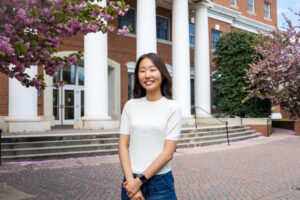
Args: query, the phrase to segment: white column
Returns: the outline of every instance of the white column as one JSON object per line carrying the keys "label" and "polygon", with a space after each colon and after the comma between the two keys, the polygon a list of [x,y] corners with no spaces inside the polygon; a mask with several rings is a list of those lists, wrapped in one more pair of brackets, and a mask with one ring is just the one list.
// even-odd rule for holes
{"label": "white column", "polygon": [[146,53],[152,52],[155,53],[157,52],[156,39],[156,9],[155,0],[137,0],[137,23],[136,28],[137,46],[137,50],[136,54],[137,58]]}
{"label": "white column", "polygon": [[53,104],[53,87],[52,85],[53,81],[53,77],[50,76],[45,73],[44,74],[44,79],[46,86],[46,87],[44,91],[44,114],[43,119],[46,121],[48,121],[52,124],[50,125],[54,125]]}
{"label": "white column", "polygon": [[[107,38],[107,34],[103,34],[101,31],[96,33],[90,33],[84,36],[84,80],[85,87],[84,98],[84,116],[82,119],[83,123],[81,128],[86,129],[98,129],[103,128],[103,121],[110,119],[108,115],[108,55]],[[107,1],[101,1],[101,6],[105,6]]]}
{"label": "white column", "polygon": [[[202,2],[197,5],[196,4],[195,23],[195,49],[194,53],[195,73],[195,106],[199,106],[199,107],[207,112],[197,109],[197,115],[205,117],[208,117],[211,112],[211,102],[210,75],[209,42],[208,16],[207,11],[210,4]],[[205,113],[208,112],[209,114]]]}
{"label": "white column", "polygon": [[[46,131],[50,130],[50,123],[45,122],[41,122],[41,118],[37,116],[37,92],[36,88],[32,87],[27,88],[24,86],[22,86],[20,82],[14,78],[15,79],[9,79],[9,116],[5,120],[8,124],[9,132],[21,132],[42,131]],[[37,66],[32,66],[25,71],[30,77],[34,77],[37,73]]]}
{"label": "white column", "polygon": [[172,50],[173,82],[173,98],[181,105],[182,113],[183,117],[191,117],[191,105],[190,82],[190,58],[189,35],[189,28],[188,5],[188,0],[173,0],[173,5],[172,16],[173,20],[172,27]]}
{"label": "white column", "polygon": [[[9,115],[10,117],[21,118],[29,118],[36,119],[37,117],[37,90],[33,87],[26,88],[26,87],[21,85],[19,81],[15,79],[9,79]],[[37,73],[37,67],[33,65],[30,69],[26,69],[26,74],[27,72],[29,76],[34,77]]]}

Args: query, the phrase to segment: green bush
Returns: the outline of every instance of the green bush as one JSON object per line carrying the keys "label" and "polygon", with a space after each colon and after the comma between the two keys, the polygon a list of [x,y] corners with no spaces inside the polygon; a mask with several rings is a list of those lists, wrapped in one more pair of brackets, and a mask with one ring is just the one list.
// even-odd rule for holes
{"label": "green bush", "polygon": [[216,96],[216,104],[218,112],[225,113],[232,116],[249,117],[268,117],[271,113],[271,102],[268,100],[264,100],[254,97],[242,103],[242,101],[248,94],[243,90],[247,86],[246,79],[246,74],[245,70],[249,68],[249,64],[253,62],[253,59],[256,52],[251,46],[255,41],[255,37],[252,33],[232,31],[225,34],[218,40],[216,47],[214,62],[216,63],[216,71],[212,74],[213,82],[213,86]]}

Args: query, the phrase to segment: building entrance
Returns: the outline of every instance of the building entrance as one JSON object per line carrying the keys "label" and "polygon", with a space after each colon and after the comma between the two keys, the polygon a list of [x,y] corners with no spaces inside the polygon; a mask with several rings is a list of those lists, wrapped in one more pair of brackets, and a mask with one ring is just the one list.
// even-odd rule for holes
{"label": "building entrance", "polygon": [[53,114],[55,118],[55,124],[60,125],[73,125],[75,120],[80,120],[84,113],[84,68],[82,64],[75,64],[77,65],[66,66],[59,70],[55,75],[52,82],[56,82],[58,80],[62,80],[66,82],[64,86],[58,89],[53,89]]}

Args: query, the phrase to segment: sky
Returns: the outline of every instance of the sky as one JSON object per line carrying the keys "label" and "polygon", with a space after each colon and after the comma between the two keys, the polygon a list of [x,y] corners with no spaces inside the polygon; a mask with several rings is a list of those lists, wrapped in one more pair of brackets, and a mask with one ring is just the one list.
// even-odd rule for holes
{"label": "sky", "polygon": [[[300,12],[300,0],[277,0],[277,17],[278,27],[282,27],[283,24],[285,24],[285,21],[282,15],[282,13],[283,13],[291,20],[293,25],[299,25],[300,23],[300,21],[297,21],[296,16],[295,14],[294,16],[294,12]],[[293,10],[293,12],[290,11],[289,8]],[[300,16],[298,16],[298,19],[300,19]]]}

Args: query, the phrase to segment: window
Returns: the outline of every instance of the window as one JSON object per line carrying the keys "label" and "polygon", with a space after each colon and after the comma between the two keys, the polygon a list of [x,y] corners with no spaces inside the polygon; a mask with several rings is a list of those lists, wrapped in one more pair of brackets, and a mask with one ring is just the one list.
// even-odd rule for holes
{"label": "window", "polygon": [[237,4],[237,0],[230,0],[230,2],[231,6],[235,6],[236,8]]}
{"label": "window", "polygon": [[160,39],[169,40],[169,18],[161,16],[156,16],[156,20],[157,34],[157,38]]}
{"label": "window", "polygon": [[213,51],[214,49],[215,51],[217,42],[221,36],[222,32],[217,30],[212,29],[211,32],[211,47]]}
{"label": "window", "polygon": [[265,1],[264,4],[264,16],[266,19],[270,19],[270,3]]}
{"label": "window", "polygon": [[248,11],[254,13],[254,0],[248,0]]}
{"label": "window", "polygon": [[65,84],[70,85],[79,85],[84,86],[84,65],[79,63],[78,64],[66,65],[62,68],[60,68],[58,69],[53,77],[53,83],[55,83],[59,81],[65,81]]}
{"label": "window", "polygon": [[216,89],[213,84],[213,88],[212,99],[212,103],[213,107],[216,107],[217,105],[216,100],[217,102],[216,95]]}
{"label": "window", "polygon": [[134,73],[128,72],[128,99],[132,99],[133,97],[134,80]]}
{"label": "window", "polygon": [[118,21],[118,28],[121,29],[124,27],[122,26],[127,26],[131,25],[132,28],[131,33],[136,33],[136,13],[134,8],[130,8],[124,16],[119,16]]}
{"label": "window", "polygon": [[190,46],[194,46],[195,44],[195,28],[194,24],[189,24],[189,38]]}
{"label": "window", "polygon": [[195,96],[194,81],[194,77],[191,77],[190,80],[190,85],[191,99],[191,106],[194,107],[195,105]]}

